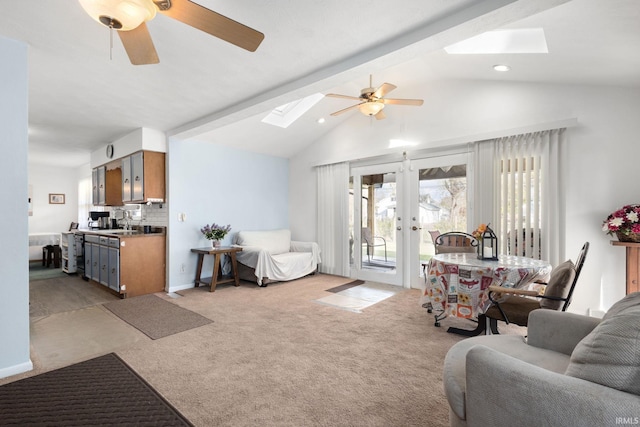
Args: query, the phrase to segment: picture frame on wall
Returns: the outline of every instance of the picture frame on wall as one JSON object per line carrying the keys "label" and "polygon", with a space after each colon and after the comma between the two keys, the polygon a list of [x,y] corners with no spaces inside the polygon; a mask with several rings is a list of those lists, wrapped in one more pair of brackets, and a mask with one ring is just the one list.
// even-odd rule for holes
{"label": "picture frame on wall", "polygon": [[61,194],[49,193],[49,204],[65,204],[65,194]]}

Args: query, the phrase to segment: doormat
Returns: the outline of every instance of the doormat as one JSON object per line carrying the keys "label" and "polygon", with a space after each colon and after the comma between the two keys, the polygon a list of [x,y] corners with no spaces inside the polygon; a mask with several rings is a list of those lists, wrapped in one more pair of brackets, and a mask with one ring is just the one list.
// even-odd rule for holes
{"label": "doormat", "polygon": [[105,308],[149,337],[154,340],[209,324],[212,320],[172,303],[152,294],[149,294],[102,304]]}
{"label": "doormat", "polygon": [[114,352],[106,355],[1,386],[0,391],[0,425],[59,426],[116,425],[181,426],[193,426],[188,420],[118,356]]}
{"label": "doormat", "polygon": [[357,286],[364,283],[364,281],[360,280],[356,280],[351,282],[326,290],[328,292],[337,293],[344,290]]}

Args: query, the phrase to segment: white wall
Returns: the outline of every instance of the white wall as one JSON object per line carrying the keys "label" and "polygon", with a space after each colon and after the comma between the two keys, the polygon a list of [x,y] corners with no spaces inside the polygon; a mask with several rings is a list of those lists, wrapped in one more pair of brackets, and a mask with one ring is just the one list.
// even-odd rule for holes
{"label": "white wall", "polygon": [[0,37],[0,143],[3,153],[0,157],[0,190],[1,210],[0,233],[3,243],[0,248],[0,378],[31,370],[29,335],[29,307],[28,254],[27,188],[28,110],[28,91],[27,44]]}
{"label": "white wall", "polygon": [[[289,207],[288,160],[281,158],[238,150],[220,145],[191,140],[187,141],[170,140],[168,154],[168,198],[169,202],[168,257],[168,277],[169,291],[193,287],[197,257],[189,249],[211,245],[201,233],[200,228],[207,224],[216,223],[222,225],[231,224],[232,230],[222,244],[230,244],[233,234],[241,230],[255,230],[289,228],[288,211]],[[209,256],[202,272],[210,271],[212,264]],[[177,221],[180,213],[186,214],[186,222]]]}
{"label": "white wall", "polygon": [[640,150],[637,138],[640,133],[640,89],[529,84],[481,81],[444,81],[431,85],[425,106],[417,108],[391,106],[384,121],[374,122],[356,113],[341,126],[292,159],[290,169],[290,217],[292,231],[307,240],[316,240],[316,180],[313,165],[324,162],[334,162],[400,152],[404,149],[387,149],[389,138],[398,138],[419,142],[418,146],[407,149],[408,153],[482,139],[491,133],[577,117],[579,125],[568,132],[567,163],[564,167],[568,181],[566,208],[566,258],[575,258],[583,242],[590,241],[591,247],[570,311],[586,313],[588,309],[607,309],[625,294],[625,250],[610,245],[611,238],[601,231],[601,223],[609,213],[627,203],[640,203],[640,189],[637,184],[640,173],[637,166]]}
{"label": "white wall", "polygon": [[[28,217],[29,233],[52,232],[63,232],[68,230],[71,222],[78,222],[78,173],[76,169],[35,164],[29,163],[28,182],[32,189],[32,199],[33,215]],[[65,204],[49,204],[49,193],[65,195]],[[38,259],[41,255],[41,247],[29,247],[29,259]]]}

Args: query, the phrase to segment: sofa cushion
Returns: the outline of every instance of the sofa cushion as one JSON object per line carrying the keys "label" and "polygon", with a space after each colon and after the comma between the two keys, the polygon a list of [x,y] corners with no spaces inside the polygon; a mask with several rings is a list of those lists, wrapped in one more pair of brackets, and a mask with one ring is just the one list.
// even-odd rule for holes
{"label": "sofa cushion", "polygon": [[577,345],[572,354],[566,375],[572,376],[630,393],[640,396],[640,291],[628,295],[613,306],[598,326]]}
{"label": "sofa cushion", "polygon": [[282,229],[280,230],[256,231],[241,231],[237,233],[235,241],[237,245],[244,246],[256,246],[266,251],[271,254],[280,254],[289,252],[291,244],[291,234],[289,229]]}
{"label": "sofa cushion", "polygon": [[[566,298],[568,294],[576,273],[575,266],[571,260],[567,260],[552,271],[551,276],[545,290],[544,295],[554,297]],[[540,307],[542,308],[554,310],[560,310],[565,301],[540,298]]]}

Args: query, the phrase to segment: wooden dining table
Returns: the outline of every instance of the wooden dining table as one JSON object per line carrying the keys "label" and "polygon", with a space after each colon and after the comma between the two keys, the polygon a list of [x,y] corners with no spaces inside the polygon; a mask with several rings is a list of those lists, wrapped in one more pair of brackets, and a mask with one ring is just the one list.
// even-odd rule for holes
{"label": "wooden dining table", "polygon": [[533,286],[536,281],[546,281],[551,271],[549,262],[526,257],[506,255],[501,256],[496,260],[480,260],[475,253],[446,253],[436,255],[427,263],[423,264],[425,283],[420,304],[431,312],[435,312],[435,325],[440,327],[440,321],[449,316],[476,320],[478,324],[475,330],[449,328],[448,332],[470,336],[477,335],[485,331],[484,313],[491,305],[488,295],[488,288],[493,285],[515,288],[525,288]]}

